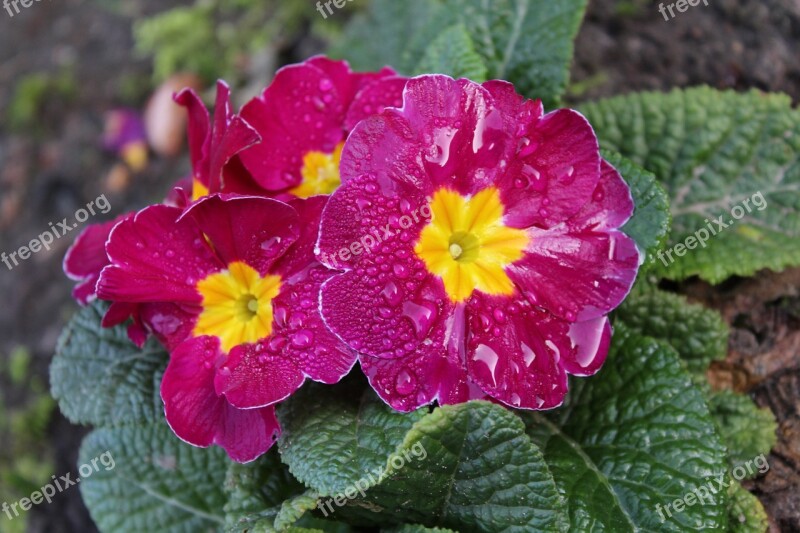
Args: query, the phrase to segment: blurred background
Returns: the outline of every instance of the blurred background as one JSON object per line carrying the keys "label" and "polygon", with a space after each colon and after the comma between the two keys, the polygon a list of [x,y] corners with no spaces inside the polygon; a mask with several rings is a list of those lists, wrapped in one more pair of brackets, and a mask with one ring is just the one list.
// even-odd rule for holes
{"label": "blurred background", "polygon": [[[110,213],[89,220],[95,223],[161,200],[176,180],[188,174],[190,168],[185,149],[185,116],[171,101],[173,91],[192,86],[207,98],[216,78],[230,82],[238,105],[263,90],[278,67],[326,51],[352,16],[365,8],[370,0],[353,0],[324,19],[313,0],[38,0],[17,12],[0,9],[0,251],[10,253],[103,194],[111,204]],[[645,89],[658,90],[704,84],[719,88],[752,88],[789,93],[796,105],[800,96],[800,0],[713,0],[667,21],[658,11],[658,2],[647,0],[593,0],[578,38],[568,103]],[[11,270],[0,263],[0,502],[14,502],[45,484],[52,475],[74,471],[78,447],[86,430],[64,421],[48,392],[48,367],[62,327],[77,307],[70,297],[72,284],[61,272],[61,262],[78,229]],[[691,280],[673,288],[721,311],[732,330],[728,360],[711,368],[711,381],[748,394],[775,413],[780,426],[779,442],[770,459],[769,474],[745,485],[763,501],[775,529],[800,531],[800,268],[777,274],[766,272],[748,280],[734,279],[715,287]],[[51,505],[38,505],[25,517],[9,522],[0,517],[0,532],[95,532],[76,487],[61,493]]]}

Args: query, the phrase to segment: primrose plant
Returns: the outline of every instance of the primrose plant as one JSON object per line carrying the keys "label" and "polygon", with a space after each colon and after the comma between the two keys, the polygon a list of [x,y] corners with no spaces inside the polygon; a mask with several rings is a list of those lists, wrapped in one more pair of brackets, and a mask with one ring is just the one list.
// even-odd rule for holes
{"label": "primrose plant", "polygon": [[[658,282],[697,276],[712,282],[800,263],[800,118],[785,96],[695,89],[633,95],[584,104],[577,110],[560,108],[575,36],[587,2],[531,0],[396,2],[377,0],[355,18],[331,54],[282,68],[262,94],[233,111],[228,86],[219,81],[212,114],[191,89],[174,96],[187,111],[192,175],[176,183],[165,201],[85,229],[65,257],[65,272],[81,282],[74,294],[84,307],[66,328],[51,370],[53,394],[70,420],[95,426],[80,450],[82,459],[111,451],[118,467],[81,483],[82,496],[102,531],[522,531],[764,529],[764,508],[729,473],[740,461],[767,454],[774,443],[775,421],[745,397],[712,391],[704,376],[710,362],[725,355],[727,329],[718,314],[658,288]],[[655,258],[755,194],[770,208],[756,210],[668,265]],[[703,499],[695,506],[683,498],[703,487]],[[742,426],[756,433],[750,441],[737,436]]]}

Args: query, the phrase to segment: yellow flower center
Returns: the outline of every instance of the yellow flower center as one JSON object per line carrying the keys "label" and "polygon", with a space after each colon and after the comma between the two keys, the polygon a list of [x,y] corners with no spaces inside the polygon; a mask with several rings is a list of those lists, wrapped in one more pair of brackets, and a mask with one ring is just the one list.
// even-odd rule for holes
{"label": "yellow flower center", "polygon": [[303,198],[324,194],[331,194],[341,184],[339,168],[344,142],[337,145],[333,153],[326,153],[318,151],[311,151],[304,155],[301,172],[303,179],[301,184],[289,191],[293,195]]}
{"label": "yellow flower center", "polygon": [[455,303],[465,301],[476,289],[490,295],[511,295],[514,291],[514,286],[503,268],[520,259],[530,240],[525,231],[503,225],[504,208],[498,190],[494,187],[490,187],[471,197],[465,197],[451,190],[443,188],[435,192],[430,203],[431,221],[421,232],[420,239],[415,248],[415,253],[425,264],[429,272],[441,278],[448,296]]}
{"label": "yellow flower center", "polygon": [[192,201],[196,201],[208,195],[210,191],[205,185],[196,178],[191,181],[193,182],[192,193]]}
{"label": "yellow flower center", "polygon": [[222,348],[226,353],[238,345],[256,342],[271,335],[273,317],[272,300],[280,293],[281,277],[276,275],[268,275],[262,278],[258,272],[243,262],[234,262],[229,265],[228,270],[212,274],[198,283],[197,288],[203,298],[202,305],[203,310],[193,331],[194,336],[211,335],[220,338]]}

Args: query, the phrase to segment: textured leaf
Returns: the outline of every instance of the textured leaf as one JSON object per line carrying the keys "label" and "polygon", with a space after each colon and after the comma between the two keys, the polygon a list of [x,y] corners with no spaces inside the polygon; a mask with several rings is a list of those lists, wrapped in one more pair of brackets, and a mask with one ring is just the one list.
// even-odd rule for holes
{"label": "textured leaf", "polygon": [[[778,270],[800,263],[800,111],[792,109],[789,97],[752,91],[745,94],[717,91],[707,87],[667,93],[639,93],[592,103],[581,107],[599,135],[603,147],[620,153],[656,175],[670,196],[673,224],[670,246],[685,244],[692,249],[669,250],[657,264],[659,273],[679,281],[695,274],[715,284],[733,275],[748,276],[763,268]],[[704,248],[695,239],[706,236],[701,231],[710,234]],[[719,216],[728,229],[720,229],[715,221]],[[731,224],[735,215],[743,214],[743,219]],[[696,241],[685,241],[692,235]]]}
{"label": "textured leaf", "polygon": [[727,351],[728,329],[718,312],[696,304],[689,304],[685,297],[660,290],[645,283],[637,283],[629,296],[616,311],[616,316],[624,322],[626,326],[644,335],[668,342],[678,352],[697,382],[705,382],[705,373],[711,361],[725,358]]}
{"label": "textured leaf", "polygon": [[464,404],[442,406],[416,423],[401,447],[387,460],[387,467],[378,484],[367,490],[365,498],[357,498],[347,503],[348,508],[363,508],[362,517],[372,513],[383,524],[394,522],[414,522],[431,527],[438,526],[459,531],[494,532],[562,531],[568,525],[554,482],[540,451],[527,437],[521,420],[507,409],[487,402],[476,401]]}
{"label": "textured leaf", "polygon": [[745,489],[738,482],[734,482],[729,489],[729,501],[728,508],[730,527],[731,533],[765,533],[768,529],[769,524],[767,515],[760,501],[752,494]]}
{"label": "textured leaf", "polygon": [[658,183],[654,175],[642,169],[618,154],[611,152],[603,151],[603,157],[619,171],[630,188],[635,206],[634,214],[622,229],[628,235],[635,240],[640,250],[646,254],[642,268],[642,272],[655,260],[656,254],[665,246],[670,229],[671,219],[669,208],[669,201],[663,188]]}
{"label": "textured leaf", "polygon": [[101,302],[95,302],[75,315],[62,334],[50,370],[52,395],[57,399],[62,413],[74,423],[101,426],[127,424],[150,420],[162,415],[163,411],[157,395],[160,379],[160,372],[166,367],[167,353],[154,341],[150,341],[143,350],[138,348],[128,339],[125,326],[108,329],[101,328],[100,322],[109,304]]}
{"label": "textured leaf", "polygon": [[266,520],[272,526],[279,513],[283,502],[302,493],[304,489],[300,483],[294,479],[280,460],[277,451],[273,449],[267,454],[249,464],[232,463],[228,470],[225,485],[225,489],[228,499],[224,508],[227,531],[232,532],[253,528],[259,521]]}
{"label": "textured leaf", "polygon": [[404,74],[411,74],[424,54],[429,44],[438,36],[442,29],[450,26],[456,22],[452,14],[447,13],[440,0],[418,1],[372,0],[367,11],[354,16],[347,28],[345,38],[333,46],[329,52],[332,57],[347,59],[356,70],[376,70],[386,65],[390,65]]}
{"label": "textured leaf", "polygon": [[457,24],[445,30],[431,43],[420,62],[415,69],[416,73],[443,73],[455,78],[468,78],[477,82],[484,82],[487,78],[487,69],[481,57],[477,54],[472,40],[463,25]]}
{"label": "textured leaf", "polygon": [[80,482],[82,497],[100,531],[117,533],[151,531],[168,533],[175,532],[218,531],[224,524],[223,509],[226,499],[222,482],[230,462],[221,448],[198,449],[181,442],[163,421],[138,425],[97,429],[84,440],[80,452],[79,464],[85,464],[107,452],[114,458],[115,467],[110,470],[102,469]]}
{"label": "textured leaf", "polygon": [[394,411],[379,400],[370,390],[359,396],[357,390],[360,382],[351,379],[335,388],[309,384],[279,406],[278,415],[283,431],[279,444],[282,459],[296,478],[323,496],[338,496],[369,474],[385,467],[388,456],[400,445],[413,424],[423,416],[426,408],[407,415]]}
{"label": "textured leaf", "polygon": [[349,518],[351,523],[381,525],[400,524],[410,522],[467,531],[524,531],[550,529],[562,525],[561,503],[541,454],[526,436],[521,421],[504,408],[483,402],[441,407],[429,415],[427,408],[408,414],[395,413],[369,390],[357,401],[348,400],[358,382],[353,380],[335,387],[308,386],[278,409],[284,432],[279,443],[283,459],[295,476],[320,494],[319,508],[325,517]]}
{"label": "textured leaf", "polygon": [[[762,455],[767,455],[777,442],[777,422],[772,412],[767,408],[759,408],[748,396],[737,394],[731,391],[723,391],[710,394],[709,407],[717,422],[723,441],[728,448],[730,464],[732,468],[749,463],[753,464],[754,459]],[[759,473],[751,468],[746,477],[753,477]]]}
{"label": "textured leaf", "polygon": [[515,84],[518,92],[530,98],[541,98],[547,108],[555,106],[567,85],[573,52],[573,41],[579,28],[587,4],[587,0],[491,0],[445,0],[448,11],[457,15],[459,19],[467,28],[489,68],[489,78],[504,79]]}
{"label": "textured leaf", "polygon": [[541,98],[547,107],[554,107],[567,85],[574,40],[586,7],[586,0],[492,0],[427,0],[423,2],[388,0],[373,0],[368,13],[355,18],[348,30],[346,39],[334,48],[333,55],[350,59],[360,69],[375,69],[388,63],[409,75],[419,63],[430,43],[446,28],[459,24],[463,25],[487,68],[489,78],[505,79],[515,84],[519,92],[531,98]]}
{"label": "textured leaf", "polygon": [[406,525],[382,530],[383,533],[457,533],[451,530],[440,528],[428,528],[424,526],[418,525]]}
{"label": "textured leaf", "polygon": [[288,529],[310,510],[314,509],[317,505],[318,498],[314,491],[305,491],[307,492],[287,500],[283,503],[274,523],[274,527],[276,531],[281,531]]}
{"label": "textured leaf", "polygon": [[720,440],[700,389],[695,387],[674,350],[665,344],[638,334],[617,321],[612,350],[602,372],[589,380],[573,380],[567,405],[547,415],[535,413],[523,415],[531,437],[542,449],[561,493],[568,502],[571,531],[693,531],[703,529],[724,529],[727,520],[725,494],[715,494],[707,505],[694,505],[661,521],[656,506],[668,504],[727,471],[725,450]]}

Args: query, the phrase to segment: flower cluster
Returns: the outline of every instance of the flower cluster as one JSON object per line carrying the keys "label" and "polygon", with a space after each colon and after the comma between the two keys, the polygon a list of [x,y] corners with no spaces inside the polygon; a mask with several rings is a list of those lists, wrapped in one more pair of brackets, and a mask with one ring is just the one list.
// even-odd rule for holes
{"label": "flower cluster", "polygon": [[601,158],[594,131],[581,115],[568,109],[545,114],[540,102],[523,99],[508,82],[479,83],[434,74],[406,80],[388,68],[376,73],[353,73],[346,63],[319,57],[282,69],[264,93],[233,113],[226,85],[219,83],[213,117],[192,90],[179,93],[175,100],[188,109],[192,176],[178,184],[166,202],[85,230],[65,258],[65,272],[81,282],[74,294],[84,304],[96,297],[111,302],[103,326],[128,324],[130,338],[140,346],[153,334],[171,354],[161,387],[167,421],[179,437],[195,446],[221,445],[235,461],[249,461],[266,452],[280,433],[274,407],[309,379],[336,384],[358,361],[374,390],[393,408],[406,412],[437,401],[443,405],[485,397],[517,408],[546,409],[558,406],[566,395],[568,374],[586,376],[598,372],[609,349],[611,330],[607,315],[627,296],[641,260],[634,241],[618,230],[634,212],[630,191],[617,172]]}

